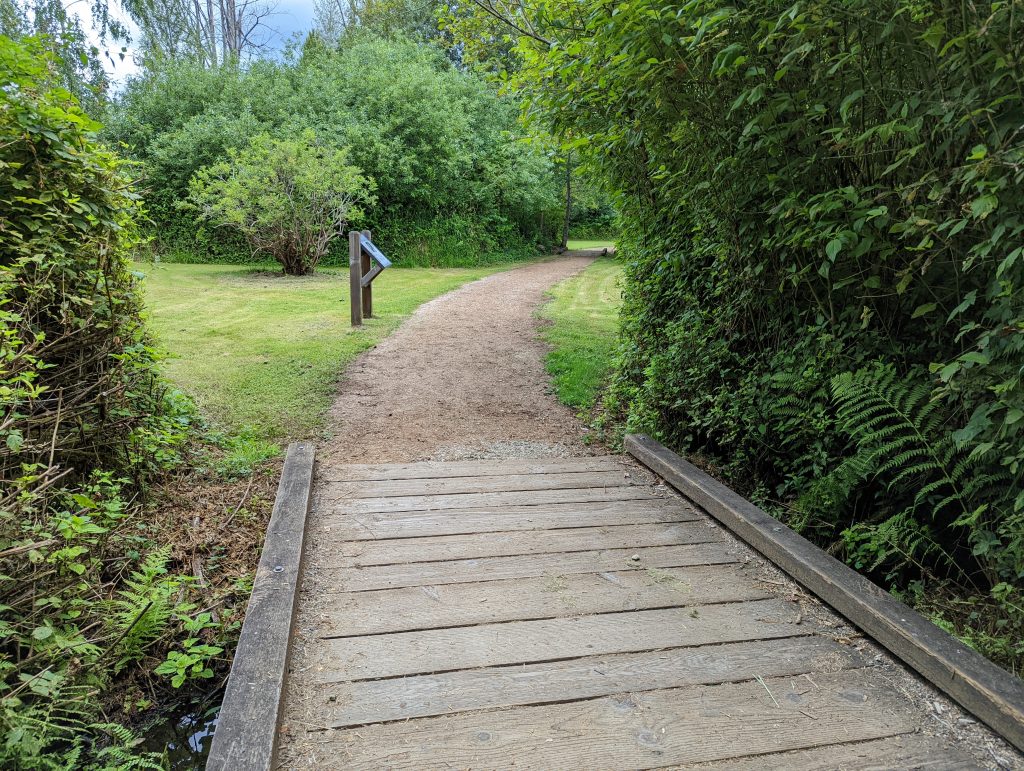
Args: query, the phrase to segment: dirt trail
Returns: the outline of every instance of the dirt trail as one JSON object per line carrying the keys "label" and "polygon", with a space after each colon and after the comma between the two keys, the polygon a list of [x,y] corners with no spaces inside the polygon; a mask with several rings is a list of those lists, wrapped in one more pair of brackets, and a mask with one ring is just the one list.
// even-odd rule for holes
{"label": "dirt trail", "polygon": [[588,266],[596,253],[575,252],[568,255],[489,276],[425,304],[393,335],[357,359],[349,368],[327,422],[332,436],[317,449],[320,467],[334,464],[444,460],[489,457],[534,457],[587,454],[580,422],[549,393],[550,385],[544,366],[544,345],[537,339],[538,323],[535,314],[548,288]]}

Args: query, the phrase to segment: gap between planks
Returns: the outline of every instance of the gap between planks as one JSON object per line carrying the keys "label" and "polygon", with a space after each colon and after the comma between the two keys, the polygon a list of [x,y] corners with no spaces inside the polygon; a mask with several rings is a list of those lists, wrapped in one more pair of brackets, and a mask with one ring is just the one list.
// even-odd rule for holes
{"label": "gap between planks", "polygon": [[311,691],[308,698],[316,701],[316,710],[325,717],[325,729],[350,727],[485,709],[565,703],[603,696],[690,686],[741,682],[754,679],[860,668],[867,665],[861,653],[823,637],[803,636],[798,637],[643,651],[530,664],[518,664],[369,681],[332,683]]}
{"label": "gap between planks", "polygon": [[750,640],[798,636],[816,631],[817,627],[803,622],[798,606],[781,600],[771,599],[717,605],[622,612],[527,621],[516,621],[370,636],[335,638],[318,641],[312,652],[318,661],[311,675],[313,682],[324,683],[348,680],[366,680],[462,669],[568,659],[586,656]]}
{"label": "gap between planks", "polygon": [[490,581],[506,579],[535,577],[553,574],[557,575],[735,563],[743,549],[727,540],[710,541],[703,543],[674,546],[647,547],[471,559],[361,567],[324,566],[324,574],[330,574],[334,587],[341,591],[356,592],[402,587]]}
{"label": "gap between planks", "polygon": [[708,517],[682,501],[663,500],[654,501],[634,501],[549,504],[545,506],[463,509],[457,511],[374,513],[357,515],[345,514],[326,515],[316,530],[323,533],[331,532],[339,540],[375,540],[447,535],[462,535],[515,530],[553,530],[579,526],[584,523],[591,526],[697,521],[711,521]]}
{"label": "gap between planks", "polygon": [[644,485],[623,485],[612,487],[458,494],[450,495],[401,496],[389,498],[345,499],[336,500],[322,495],[318,497],[318,508],[328,514],[354,514],[400,512],[418,512],[513,506],[541,506],[560,503],[580,503],[633,500],[669,500],[669,494]]}
{"label": "gap between planks", "polygon": [[[447,764],[455,768],[508,767],[512,758],[517,767],[553,768],[570,766],[574,768],[647,768],[713,761],[889,737],[915,732],[917,726],[880,673],[862,669],[815,677],[813,686],[803,677],[773,678],[740,683],[633,693],[561,704],[459,714],[306,734],[320,768],[433,768]],[[318,743],[324,754],[315,754]]]}
{"label": "gap between planks", "polygon": [[567,528],[554,530],[538,529],[527,531],[500,531],[483,534],[423,537],[415,539],[384,539],[341,543],[339,559],[331,563],[345,567],[377,566],[494,557],[524,556],[533,554],[564,553],[620,548],[635,548],[695,544],[724,540],[724,533],[717,527],[704,522],[689,522]]}
{"label": "gap between planks", "polygon": [[517,620],[531,620],[564,616],[741,601],[768,598],[773,594],[744,574],[743,569],[735,565],[724,565],[548,576],[531,578],[379,590],[367,592],[333,594],[330,606],[323,611],[318,626],[318,635],[322,637],[356,636]]}
{"label": "gap between planks", "polygon": [[646,473],[635,470],[618,470],[616,471],[584,472],[565,474],[536,474],[522,475],[510,474],[499,476],[390,480],[325,483],[322,495],[328,500],[386,498],[407,496],[458,495],[493,492],[526,492],[565,489],[587,489],[629,486],[651,485],[653,478]]}
{"label": "gap between planks", "polygon": [[320,470],[319,479],[328,482],[387,481],[407,479],[434,479],[470,476],[502,476],[510,474],[536,474],[569,473],[614,470],[636,470],[636,466],[627,461],[625,456],[605,455],[558,459],[510,459],[443,462],[431,461],[412,463],[384,464],[353,464],[326,467]]}

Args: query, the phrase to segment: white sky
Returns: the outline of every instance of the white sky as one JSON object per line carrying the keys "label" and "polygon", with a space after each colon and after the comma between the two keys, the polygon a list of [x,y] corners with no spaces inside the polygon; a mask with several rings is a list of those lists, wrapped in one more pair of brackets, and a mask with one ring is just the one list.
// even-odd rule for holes
{"label": "white sky", "polygon": [[[103,52],[104,66],[116,88],[128,77],[140,71],[134,59],[135,41],[127,45],[127,51],[123,61],[119,56],[122,44],[100,43],[93,25],[90,0],[64,0],[65,9],[78,16],[92,44]],[[274,31],[271,42],[271,48],[278,52],[293,34],[306,32],[313,27],[315,10],[313,0],[278,0],[275,11],[267,23]],[[111,13],[133,30],[133,39],[137,39],[137,29],[121,10],[117,0],[110,0]]]}

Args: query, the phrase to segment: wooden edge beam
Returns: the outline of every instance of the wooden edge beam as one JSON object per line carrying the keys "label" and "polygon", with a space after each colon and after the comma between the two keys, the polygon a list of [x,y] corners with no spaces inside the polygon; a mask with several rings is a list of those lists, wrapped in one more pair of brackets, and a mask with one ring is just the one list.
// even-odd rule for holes
{"label": "wooden edge beam", "polygon": [[806,588],[985,723],[1020,750],[1024,751],[1024,682],[977,653],[860,574],[822,550],[744,498],[659,443],[644,435],[627,435],[624,444],[626,451]]}
{"label": "wooden edge beam", "polygon": [[277,728],[285,683],[290,639],[301,572],[304,534],[311,493],[315,451],[312,443],[300,442],[289,446],[240,637],[233,661],[206,767],[207,771],[262,771],[271,769],[276,745]]}

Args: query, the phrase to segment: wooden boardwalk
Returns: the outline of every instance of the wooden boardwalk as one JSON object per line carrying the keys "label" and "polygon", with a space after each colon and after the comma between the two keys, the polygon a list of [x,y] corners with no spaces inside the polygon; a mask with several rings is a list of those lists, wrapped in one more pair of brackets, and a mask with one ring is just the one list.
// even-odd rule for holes
{"label": "wooden boardwalk", "polygon": [[311,517],[318,574],[318,614],[302,631],[301,655],[293,652],[286,700],[281,708],[276,768],[524,768],[563,769],[686,767],[731,768],[975,768],[977,763],[920,731],[923,706],[894,688],[884,667],[823,607],[797,595],[729,532],[633,462],[612,456],[568,459],[483,461],[340,467],[322,472]]}

